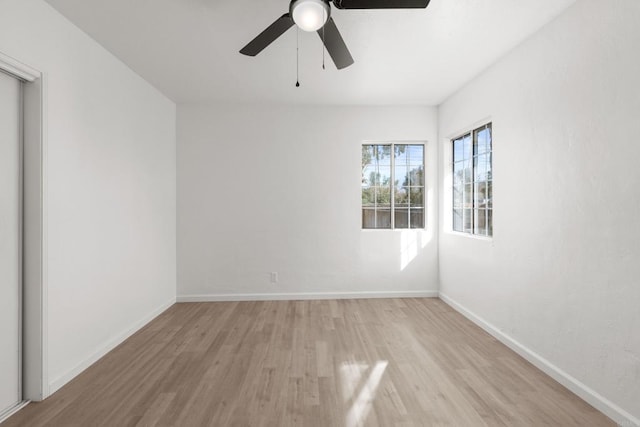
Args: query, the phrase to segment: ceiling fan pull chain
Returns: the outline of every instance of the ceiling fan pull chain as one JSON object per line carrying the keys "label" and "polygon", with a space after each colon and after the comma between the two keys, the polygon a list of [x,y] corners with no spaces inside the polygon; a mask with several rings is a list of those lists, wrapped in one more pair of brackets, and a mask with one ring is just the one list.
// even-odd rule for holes
{"label": "ceiling fan pull chain", "polygon": [[296,25],[296,87],[300,87],[299,78],[299,29]]}
{"label": "ceiling fan pull chain", "polygon": [[[322,30],[322,69],[325,70],[325,26],[327,25],[323,25]],[[326,11],[323,11],[324,19],[325,24],[327,20],[326,15]]]}

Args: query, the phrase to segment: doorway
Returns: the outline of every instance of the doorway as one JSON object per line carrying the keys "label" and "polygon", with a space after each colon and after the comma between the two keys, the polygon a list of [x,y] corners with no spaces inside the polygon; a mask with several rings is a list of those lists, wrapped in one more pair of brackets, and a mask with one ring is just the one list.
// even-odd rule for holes
{"label": "doorway", "polygon": [[4,73],[0,73],[0,344],[0,417],[13,410],[22,403],[22,247],[22,82],[16,78]]}
{"label": "doorway", "polygon": [[45,260],[46,250],[46,224],[45,220],[46,204],[46,144],[44,96],[45,88],[43,74],[20,61],[0,52],[0,422],[31,401],[40,401],[48,396],[46,320],[47,301]]}

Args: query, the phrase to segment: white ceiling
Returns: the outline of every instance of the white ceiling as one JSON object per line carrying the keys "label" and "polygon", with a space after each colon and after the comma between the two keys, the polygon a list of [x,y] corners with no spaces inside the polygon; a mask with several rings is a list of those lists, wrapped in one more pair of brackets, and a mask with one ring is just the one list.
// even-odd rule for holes
{"label": "white ceiling", "polygon": [[337,70],[327,55],[327,70],[321,70],[322,46],[317,34],[300,32],[300,88],[296,88],[296,28],[291,29],[256,57],[247,57],[238,53],[241,48],[288,9],[289,2],[283,0],[46,0],[54,7],[177,103],[197,102],[328,104],[408,104],[437,105],[515,46],[567,8],[574,0],[433,0],[425,10],[333,10],[332,15],[355,60],[355,64],[341,71]]}

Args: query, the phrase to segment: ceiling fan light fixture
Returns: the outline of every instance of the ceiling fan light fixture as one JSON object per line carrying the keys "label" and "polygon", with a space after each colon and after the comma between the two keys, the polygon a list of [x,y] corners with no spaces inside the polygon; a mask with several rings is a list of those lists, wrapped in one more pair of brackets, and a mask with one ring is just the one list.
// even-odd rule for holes
{"label": "ceiling fan light fixture", "polygon": [[330,6],[327,0],[296,0],[291,3],[291,15],[296,25],[304,31],[312,32],[318,30],[324,26],[330,15]]}

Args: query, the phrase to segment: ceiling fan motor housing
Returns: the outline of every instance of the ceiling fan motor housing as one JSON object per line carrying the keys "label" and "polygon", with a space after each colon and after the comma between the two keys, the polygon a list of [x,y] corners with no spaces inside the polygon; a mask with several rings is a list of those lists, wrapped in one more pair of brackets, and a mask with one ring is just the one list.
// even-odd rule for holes
{"label": "ceiling fan motor housing", "polygon": [[322,28],[331,15],[331,8],[328,0],[291,0],[289,10],[290,15],[298,27],[305,31],[316,31]]}

